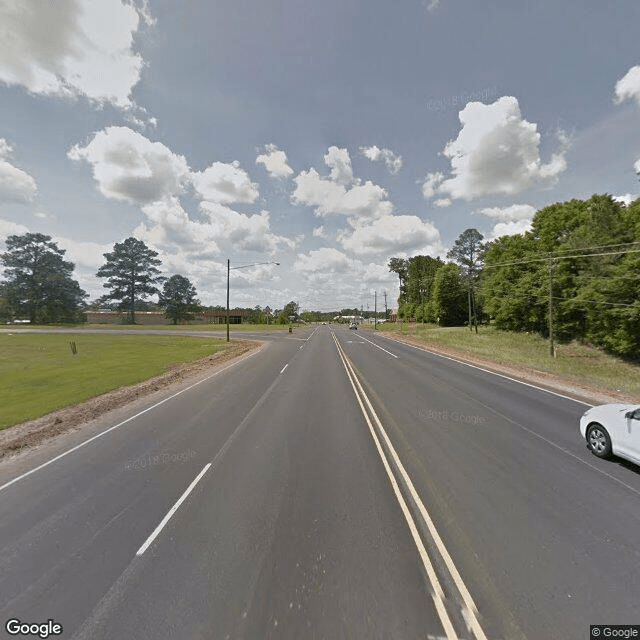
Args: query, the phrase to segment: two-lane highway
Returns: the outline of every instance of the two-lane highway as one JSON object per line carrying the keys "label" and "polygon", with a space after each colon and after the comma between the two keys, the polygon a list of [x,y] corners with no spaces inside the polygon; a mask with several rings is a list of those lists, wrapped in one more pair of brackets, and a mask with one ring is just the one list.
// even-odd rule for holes
{"label": "two-lane highway", "polygon": [[63,626],[62,638],[316,638],[579,639],[588,637],[589,623],[637,623],[640,477],[635,467],[594,459],[578,439],[577,420],[585,405],[365,332],[333,325],[273,337],[262,350],[193,385],[187,384],[100,424],[61,456],[48,464],[46,447],[26,458],[0,464],[0,622],[12,619],[36,623],[52,619]]}

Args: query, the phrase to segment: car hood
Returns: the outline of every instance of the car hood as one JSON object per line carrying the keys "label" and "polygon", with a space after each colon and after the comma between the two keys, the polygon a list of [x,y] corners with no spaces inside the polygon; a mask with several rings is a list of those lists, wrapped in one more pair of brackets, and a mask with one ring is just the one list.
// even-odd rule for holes
{"label": "car hood", "polygon": [[585,412],[583,415],[597,415],[605,414],[614,415],[630,411],[634,411],[640,407],[640,406],[636,404],[614,403],[612,404],[602,405],[593,407]]}

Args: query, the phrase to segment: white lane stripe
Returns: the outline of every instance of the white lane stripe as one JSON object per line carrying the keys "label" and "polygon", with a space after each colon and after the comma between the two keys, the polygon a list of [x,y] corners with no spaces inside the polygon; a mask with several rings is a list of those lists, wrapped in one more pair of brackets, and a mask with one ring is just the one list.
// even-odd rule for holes
{"label": "white lane stripe", "polygon": [[248,355],[219,370],[203,379],[191,385],[138,413],[79,444],[46,462],[0,486],[1,491],[22,479],[40,470],[97,439],[150,411],[170,400],[216,376],[257,353],[260,350],[256,350]]}
{"label": "white lane stripe", "polygon": [[211,463],[207,463],[198,475],[192,482],[187,489],[169,511],[145,542],[136,553],[136,556],[141,556],[151,544],[177,510],[194,488],[207,471],[211,466]]}
{"label": "white lane stripe", "polygon": [[478,640],[486,640],[486,637],[477,619],[477,608],[441,538],[433,522],[402,463],[368,398],[365,393],[358,379],[354,373],[355,381],[372,415],[375,420],[393,459],[413,499],[419,510],[450,573],[467,607],[467,612],[472,620],[468,620]]}
{"label": "white lane stripe", "polygon": [[306,340],[307,341],[311,339],[311,338],[315,333],[318,329],[318,327],[317,326],[314,330],[309,336]]}
{"label": "white lane stripe", "polygon": [[415,349],[423,351],[433,355],[459,363],[502,378],[542,391],[546,392],[571,401],[582,404],[589,407],[593,407],[594,405],[559,393],[548,389],[507,376],[461,360],[432,351],[427,348],[416,346],[388,336],[383,336],[386,338]]}
{"label": "white lane stripe", "polygon": [[285,371],[288,366],[288,363],[286,364],[285,365],[280,372],[280,374],[281,374]]}
{"label": "white lane stripe", "polygon": [[437,612],[446,635],[447,640],[459,640],[444,604],[444,593],[427,551],[417,529],[414,519],[402,494],[369,417],[354,383],[352,376],[356,376],[350,370],[335,335],[333,335],[339,354],[362,413],[364,416],[397,500],[400,506],[411,533],[432,588],[431,595]]}
{"label": "white lane stripe", "polygon": [[383,348],[371,341],[367,339],[362,336],[359,337],[361,338],[375,347],[381,350],[395,358],[398,359],[398,356]]}

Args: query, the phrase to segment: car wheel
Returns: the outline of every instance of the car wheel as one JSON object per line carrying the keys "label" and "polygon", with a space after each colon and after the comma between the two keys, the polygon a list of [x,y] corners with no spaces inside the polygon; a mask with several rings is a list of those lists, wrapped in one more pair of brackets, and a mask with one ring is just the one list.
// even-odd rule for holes
{"label": "car wheel", "polygon": [[610,457],[612,452],[611,439],[608,433],[604,427],[597,423],[593,423],[588,427],[587,434],[587,439],[588,445],[594,455],[601,458],[606,459]]}

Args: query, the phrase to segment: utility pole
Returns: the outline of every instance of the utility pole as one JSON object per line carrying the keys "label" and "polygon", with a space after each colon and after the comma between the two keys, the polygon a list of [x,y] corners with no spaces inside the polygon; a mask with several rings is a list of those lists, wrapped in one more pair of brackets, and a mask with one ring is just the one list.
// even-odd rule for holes
{"label": "utility pole", "polygon": [[553,259],[549,256],[548,266],[549,280],[549,302],[548,317],[549,329],[550,349],[550,353],[551,357],[555,357],[554,341],[553,328],[553,284],[552,280],[553,276]]}
{"label": "utility pole", "polygon": [[374,294],[374,330],[378,329],[377,328],[377,291],[375,291]]}
{"label": "utility pole", "polygon": [[385,304],[385,322],[388,318],[388,314],[387,301],[387,293],[385,290],[384,294]]}
{"label": "utility pole", "polygon": [[226,341],[229,342],[229,290],[230,278],[229,280],[230,274],[230,258],[227,261],[227,288],[226,311]]}

